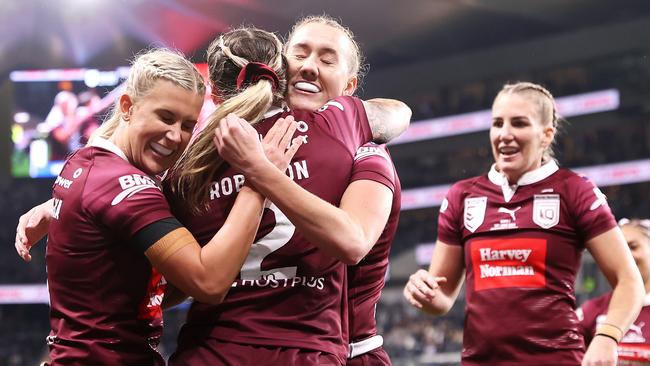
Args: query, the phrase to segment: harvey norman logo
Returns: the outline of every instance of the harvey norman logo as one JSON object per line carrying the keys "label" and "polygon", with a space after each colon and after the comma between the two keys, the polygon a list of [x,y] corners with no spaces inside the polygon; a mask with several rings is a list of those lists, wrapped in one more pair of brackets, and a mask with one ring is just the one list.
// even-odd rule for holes
{"label": "harvey norman logo", "polygon": [[477,291],[494,288],[513,287],[545,287],[545,271],[546,243],[545,239],[523,238],[514,238],[512,239],[477,240],[471,243],[471,252],[475,290]]}
{"label": "harvey norman logo", "polygon": [[116,196],[111,203],[112,207],[118,204],[124,200],[143,190],[151,188],[161,190],[153,179],[149,177],[136,174],[132,174],[119,177],[118,180],[123,191]]}

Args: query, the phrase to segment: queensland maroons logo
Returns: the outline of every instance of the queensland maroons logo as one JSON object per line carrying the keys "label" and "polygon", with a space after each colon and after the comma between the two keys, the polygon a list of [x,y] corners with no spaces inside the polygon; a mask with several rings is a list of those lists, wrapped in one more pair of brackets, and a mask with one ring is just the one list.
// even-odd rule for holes
{"label": "queensland maroons logo", "polygon": [[560,194],[541,194],[539,195],[534,195],[533,210],[533,222],[543,228],[548,229],[558,224],[560,216]]}

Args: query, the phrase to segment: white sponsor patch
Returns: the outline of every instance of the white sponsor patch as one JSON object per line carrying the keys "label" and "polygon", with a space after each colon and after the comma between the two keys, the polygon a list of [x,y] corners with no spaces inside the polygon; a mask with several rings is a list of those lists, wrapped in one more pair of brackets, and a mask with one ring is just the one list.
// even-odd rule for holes
{"label": "white sponsor patch", "polygon": [[146,176],[142,176],[138,174],[132,174],[119,177],[118,180],[123,191],[120,193],[112,200],[111,205],[114,206],[118,204],[124,200],[143,190],[147,189],[152,188],[160,190],[160,189],[154,180]]}
{"label": "white sponsor patch", "polygon": [[332,100],[330,100],[318,110],[320,112],[325,111],[329,106],[333,106],[343,111],[345,110],[342,104],[339,102]]}
{"label": "white sponsor patch", "polygon": [[469,231],[474,232],[478,229],[483,222],[485,217],[485,213],[487,204],[487,197],[478,197],[466,198],[464,202],[464,225]]}
{"label": "white sponsor patch", "polygon": [[593,190],[595,197],[596,195],[596,200],[591,204],[590,209],[592,211],[603,205],[607,205],[607,203],[606,196],[602,193],[598,187],[594,187]]}
{"label": "white sponsor patch", "polygon": [[385,153],[384,150],[379,147],[373,146],[363,146],[359,148],[358,149],[355,155],[354,160],[357,161],[370,156],[378,156],[382,157],[387,160],[388,160],[388,158]]}
{"label": "white sponsor patch", "polygon": [[548,229],[558,224],[560,216],[560,198],[559,194],[543,194],[539,195],[534,195],[533,210],[533,222],[543,228]]}
{"label": "white sponsor patch", "polygon": [[446,197],[445,197],[442,202],[440,208],[440,213],[444,213],[447,210],[449,203]]}

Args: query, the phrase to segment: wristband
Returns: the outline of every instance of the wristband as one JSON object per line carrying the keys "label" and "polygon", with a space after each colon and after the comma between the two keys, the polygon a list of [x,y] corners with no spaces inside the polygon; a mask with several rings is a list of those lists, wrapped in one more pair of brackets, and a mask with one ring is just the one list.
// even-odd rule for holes
{"label": "wristband", "polygon": [[613,340],[618,344],[620,343],[614,338],[614,337],[607,334],[600,333],[596,333],[595,336],[601,336],[609,338]]}
{"label": "wristband", "polygon": [[602,323],[597,325],[596,331],[596,335],[604,335],[609,337],[616,341],[618,344],[623,336],[623,332],[619,327],[612,324],[606,323]]}

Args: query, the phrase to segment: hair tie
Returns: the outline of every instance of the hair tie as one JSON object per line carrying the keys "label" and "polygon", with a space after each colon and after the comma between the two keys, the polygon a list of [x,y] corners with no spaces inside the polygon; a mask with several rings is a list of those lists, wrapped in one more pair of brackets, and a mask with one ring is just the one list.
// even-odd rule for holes
{"label": "hair tie", "polygon": [[236,83],[237,90],[240,90],[244,84],[252,84],[257,82],[261,79],[271,80],[273,91],[276,91],[279,87],[280,81],[275,71],[266,64],[257,62],[249,62],[243,67],[238,75]]}

